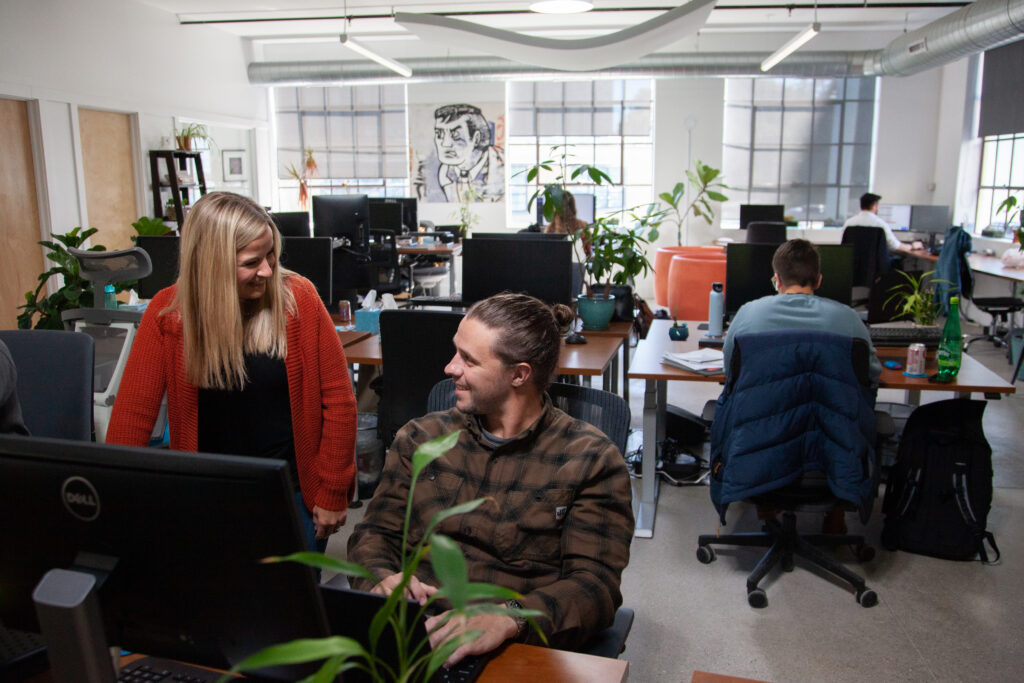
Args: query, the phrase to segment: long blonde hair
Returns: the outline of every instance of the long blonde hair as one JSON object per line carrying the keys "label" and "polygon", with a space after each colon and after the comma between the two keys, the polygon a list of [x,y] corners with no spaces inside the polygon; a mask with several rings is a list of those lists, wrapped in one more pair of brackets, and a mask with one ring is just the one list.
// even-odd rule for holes
{"label": "long blonde hair", "polygon": [[213,192],[202,197],[191,209],[182,228],[180,264],[176,298],[164,313],[176,310],[180,313],[183,325],[185,370],[188,381],[198,388],[229,390],[244,388],[246,379],[244,353],[259,353],[278,358],[287,357],[286,314],[296,314],[295,298],[284,280],[294,274],[275,263],[263,295],[255,304],[257,311],[244,319],[237,286],[236,253],[271,230],[275,262],[280,257],[281,237],[268,213],[252,199],[228,192]]}

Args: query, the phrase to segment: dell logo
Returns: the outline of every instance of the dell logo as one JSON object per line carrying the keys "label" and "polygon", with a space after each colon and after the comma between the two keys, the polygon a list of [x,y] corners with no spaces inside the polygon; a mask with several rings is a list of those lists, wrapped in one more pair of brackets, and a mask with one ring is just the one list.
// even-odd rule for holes
{"label": "dell logo", "polygon": [[65,480],[62,486],[62,500],[65,507],[73,516],[83,521],[93,521],[99,516],[100,508],[99,497],[93,485],[87,480],[81,477],[75,476]]}

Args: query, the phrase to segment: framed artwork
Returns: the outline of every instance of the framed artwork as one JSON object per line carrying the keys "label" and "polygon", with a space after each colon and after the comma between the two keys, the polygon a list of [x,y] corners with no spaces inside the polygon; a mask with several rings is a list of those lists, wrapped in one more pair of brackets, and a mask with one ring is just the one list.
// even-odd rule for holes
{"label": "framed artwork", "polygon": [[465,202],[504,202],[505,167],[505,132],[504,103],[457,104],[441,102],[433,105],[415,105],[410,108],[410,137],[413,149],[413,188],[420,201],[456,203]]}
{"label": "framed artwork", "polygon": [[248,179],[248,152],[245,150],[222,150],[223,178],[226,181],[243,181]]}

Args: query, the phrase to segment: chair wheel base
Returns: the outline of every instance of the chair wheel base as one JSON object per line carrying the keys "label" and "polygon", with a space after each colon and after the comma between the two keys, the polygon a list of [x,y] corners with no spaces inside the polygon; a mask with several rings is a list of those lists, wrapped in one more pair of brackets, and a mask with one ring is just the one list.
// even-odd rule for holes
{"label": "chair wheel base", "polygon": [[869,608],[877,605],[878,601],[877,593],[870,589],[864,589],[857,592],[855,596],[856,600],[862,607]]}
{"label": "chair wheel base", "polygon": [[747,599],[750,606],[754,608],[766,608],[768,603],[766,592],[759,588],[755,588],[748,591]]}
{"label": "chair wheel base", "polygon": [[697,560],[703,564],[710,564],[716,559],[716,555],[713,549],[708,546],[699,546],[696,552]]}

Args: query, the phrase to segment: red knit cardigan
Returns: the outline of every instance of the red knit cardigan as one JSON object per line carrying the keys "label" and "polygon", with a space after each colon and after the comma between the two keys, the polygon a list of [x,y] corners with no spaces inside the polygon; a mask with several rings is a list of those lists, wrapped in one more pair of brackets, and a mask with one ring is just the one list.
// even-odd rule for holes
{"label": "red knit cardigan", "polygon": [[[336,511],[346,509],[352,493],[355,475],[356,404],[348,374],[345,356],[335,327],[311,283],[300,276],[290,276],[286,281],[296,299],[297,315],[288,315],[286,365],[299,484],[307,507]],[[198,450],[198,390],[186,380],[183,352],[183,326],[179,312],[159,315],[174,300],[176,284],[160,291],[151,301],[139,326],[116,398],[106,438],[108,443],[141,446],[147,445],[166,390],[171,449],[186,451]]]}

